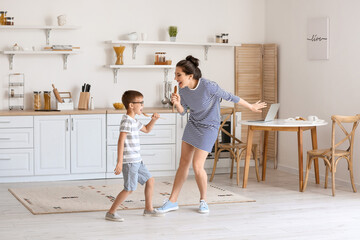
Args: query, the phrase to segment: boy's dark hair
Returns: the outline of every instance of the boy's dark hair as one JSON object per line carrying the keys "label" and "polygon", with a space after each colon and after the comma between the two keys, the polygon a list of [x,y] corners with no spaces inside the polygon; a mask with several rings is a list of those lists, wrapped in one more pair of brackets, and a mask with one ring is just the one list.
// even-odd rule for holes
{"label": "boy's dark hair", "polygon": [[134,90],[127,90],[129,91],[125,91],[122,96],[122,102],[127,110],[129,108],[129,104],[135,100],[135,98],[139,97],[143,97],[142,93],[139,92]]}

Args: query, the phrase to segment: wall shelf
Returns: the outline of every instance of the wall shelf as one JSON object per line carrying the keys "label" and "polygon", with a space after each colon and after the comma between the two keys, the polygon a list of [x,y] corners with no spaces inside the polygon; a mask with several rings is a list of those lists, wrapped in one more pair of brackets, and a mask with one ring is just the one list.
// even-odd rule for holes
{"label": "wall shelf", "polygon": [[10,61],[9,65],[9,69],[11,70],[13,69],[14,61],[14,56],[17,55],[63,55],[64,61],[64,69],[67,69],[67,60],[69,55],[73,55],[78,54],[81,52],[79,51],[3,51],[0,53],[3,53],[5,55],[9,55],[9,61]]}
{"label": "wall shelf", "polygon": [[117,83],[118,70],[121,69],[163,69],[164,71],[164,80],[167,81],[168,77],[168,73],[170,69],[174,69],[176,67],[172,65],[105,65],[105,67],[112,69],[114,74],[114,83]]}
{"label": "wall shelf", "polygon": [[9,25],[11,26],[2,25],[1,27],[0,25],[0,30],[15,30],[19,29],[38,30],[45,30],[46,36],[46,45],[49,45],[50,43],[50,32],[53,30],[73,30],[81,28],[78,26],[70,26],[72,25],[64,26],[53,26],[47,25],[49,26],[37,25]]}
{"label": "wall shelf", "polygon": [[205,60],[207,60],[208,56],[208,51],[210,47],[234,47],[241,46],[241,44],[229,43],[216,43],[206,42],[202,43],[194,42],[180,42],[160,41],[138,41],[118,40],[119,41],[113,40],[109,40],[111,41],[106,41],[106,43],[113,44],[127,44],[132,45],[133,52],[132,57],[134,60],[136,57],[136,51],[138,46],[141,45],[157,45],[182,46],[204,46]]}

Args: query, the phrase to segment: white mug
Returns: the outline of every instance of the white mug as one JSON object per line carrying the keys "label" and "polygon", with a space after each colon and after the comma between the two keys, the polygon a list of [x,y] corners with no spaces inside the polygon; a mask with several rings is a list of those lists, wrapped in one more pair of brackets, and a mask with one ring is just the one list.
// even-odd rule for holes
{"label": "white mug", "polygon": [[316,121],[320,119],[316,116],[308,116],[308,121]]}
{"label": "white mug", "polygon": [[66,23],[66,15],[61,15],[57,17],[58,21],[58,25],[61,26],[65,25]]}

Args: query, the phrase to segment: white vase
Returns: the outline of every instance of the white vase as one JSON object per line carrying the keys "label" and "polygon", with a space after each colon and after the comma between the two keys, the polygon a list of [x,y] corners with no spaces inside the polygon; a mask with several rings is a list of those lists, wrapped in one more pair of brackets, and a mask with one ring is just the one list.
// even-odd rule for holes
{"label": "white vase", "polygon": [[172,42],[176,42],[176,37],[170,37],[170,41]]}

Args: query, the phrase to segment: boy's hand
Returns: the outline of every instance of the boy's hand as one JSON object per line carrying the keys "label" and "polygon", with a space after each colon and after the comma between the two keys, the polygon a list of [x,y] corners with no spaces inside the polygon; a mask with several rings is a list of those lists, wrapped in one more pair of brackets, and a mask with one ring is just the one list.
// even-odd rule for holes
{"label": "boy's hand", "polygon": [[161,117],[160,116],[158,113],[154,113],[151,118],[156,121],[157,120]]}
{"label": "boy's hand", "polygon": [[117,164],[115,169],[114,170],[115,175],[119,175],[121,173],[122,169],[122,164]]}

